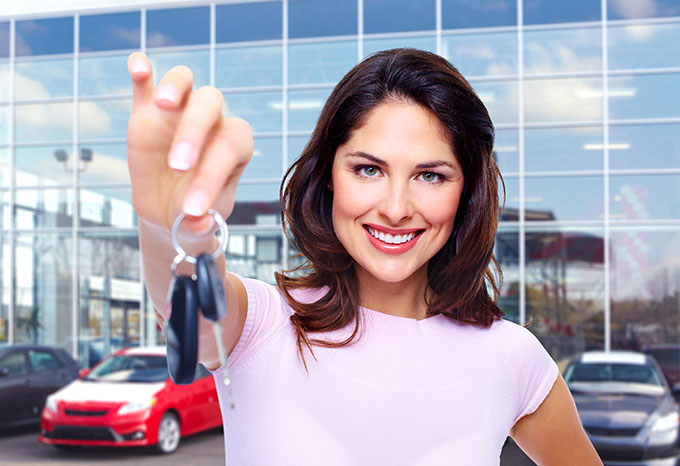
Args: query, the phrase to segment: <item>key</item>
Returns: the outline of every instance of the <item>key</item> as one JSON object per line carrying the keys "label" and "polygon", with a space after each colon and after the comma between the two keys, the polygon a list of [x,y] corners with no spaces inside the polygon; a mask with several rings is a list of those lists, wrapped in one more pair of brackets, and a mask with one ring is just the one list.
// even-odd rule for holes
{"label": "key", "polygon": [[195,282],[189,276],[175,276],[171,296],[171,312],[166,324],[165,333],[168,370],[174,383],[186,385],[193,382],[197,363],[198,349],[198,295]]}

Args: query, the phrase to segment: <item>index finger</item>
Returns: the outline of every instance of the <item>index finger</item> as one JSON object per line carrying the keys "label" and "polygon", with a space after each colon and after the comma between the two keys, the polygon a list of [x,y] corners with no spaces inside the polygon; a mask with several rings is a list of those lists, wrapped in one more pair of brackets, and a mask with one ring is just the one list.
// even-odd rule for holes
{"label": "index finger", "polygon": [[141,52],[133,52],[128,58],[127,63],[132,82],[133,94],[133,112],[136,107],[147,104],[152,100],[155,87],[153,81],[153,73],[151,64],[147,56]]}

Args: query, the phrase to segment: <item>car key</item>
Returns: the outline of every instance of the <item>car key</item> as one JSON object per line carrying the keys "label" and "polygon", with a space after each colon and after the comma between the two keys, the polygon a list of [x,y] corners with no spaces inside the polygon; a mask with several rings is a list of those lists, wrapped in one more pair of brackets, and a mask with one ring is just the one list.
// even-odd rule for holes
{"label": "car key", "polygon": [[198,349],[198,329],[197,310],[199,305],[196,284],[192,278],[187,276],[176,276],[173,281],[170,301],[171,311],[165,327],[167,365],[170,376],[175,384],[189,384],[193,382],[197,363]]}

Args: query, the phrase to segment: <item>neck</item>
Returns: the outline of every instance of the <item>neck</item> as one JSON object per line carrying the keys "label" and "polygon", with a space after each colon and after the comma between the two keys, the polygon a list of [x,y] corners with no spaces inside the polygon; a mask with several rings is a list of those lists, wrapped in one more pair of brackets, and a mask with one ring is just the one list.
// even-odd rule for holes
{"label": "neck", "polygon": [[413,318],[419,320],[425,318],[427,308],[425,297],[428,290],[426,266],[403,281],[397,282],[386,282],[377,278],[357,265],[357,277],[359,285],[359,298],[362,306],[380,312],[400,317]]}

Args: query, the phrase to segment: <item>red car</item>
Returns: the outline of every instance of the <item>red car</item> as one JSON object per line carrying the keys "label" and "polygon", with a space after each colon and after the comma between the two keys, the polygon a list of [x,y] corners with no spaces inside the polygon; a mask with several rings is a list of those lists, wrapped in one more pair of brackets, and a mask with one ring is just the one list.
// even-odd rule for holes
{"label": "red car", "polygon": [[41,442],[61,447],[74,446],[145,446],[154,445],[160,453],[170,453],[176,450],[182,437],[223,425],[214,379],[202,365],[197,365],[195,380],[191,385],[176,385],[169,379],[164,347],[145,348],[132,348],[121,350],[106,358],[89,372],[83,371],[78,379],[49,396],[42,412],[39,438]]}

